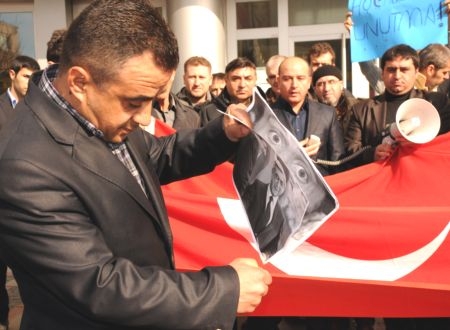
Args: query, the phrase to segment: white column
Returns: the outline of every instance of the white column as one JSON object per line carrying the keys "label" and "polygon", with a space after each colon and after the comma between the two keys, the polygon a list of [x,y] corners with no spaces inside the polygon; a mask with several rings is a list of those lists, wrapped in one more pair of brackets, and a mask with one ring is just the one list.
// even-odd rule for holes
{"label": "white column", "polygon": [[225,3],[223,0],[171,0],[167,2],[167,18],[170,26],[177,37],[180,54],[180,64],[178,68],[173,87],[174,93],[178,92],[183,85],[182,77],[183,73],[183,64],[190,56],[200,56],[204,57],[210,61],[212,66],[212,72],[223,72],[226,65],[226,46],[224,21]]}

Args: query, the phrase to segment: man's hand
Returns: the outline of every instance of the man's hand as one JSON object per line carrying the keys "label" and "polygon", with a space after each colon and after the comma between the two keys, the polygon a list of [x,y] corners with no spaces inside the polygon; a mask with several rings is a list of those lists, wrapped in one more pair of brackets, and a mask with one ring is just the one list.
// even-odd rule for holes
{"label": "man's hand", "polygon": [[448,15],[450,12],[450,0],[446,0],[442,2],[442,7],[446,8],[445,9],[446,14]]}
{"label": "man's hand", "polygon": [[227,108],[226,113],[223,117],[223,125],[226,135],[231,141],[236,142],[242,138],[248,135],[253,127],[253,124],[246,110],[246,106],[242,104],[232,104]]}
{"label": "man's hand", "polygon": [[272,281],[272,277],[268,271],[258,267],[257,260],[240,258],[233,260],[230,264],[236,271],[238,275],[240,284],[240,292],[237,313],[246,313],[253,312],[260,303],[262,299],[268,292],[268,288]]}
{"label": "man's hand", "polygon": [[346,14],[346,18],[344,22],[344,26],[348,33],[350,33],[350,31],[353,25],[352,16],[352,12],[350,11],[349,10]]}
{"label": "man's hand", "polygon": [[389,158],[391,156],[395,149],[395,144],[382,143],[376,147],[374,154],[374,159],[375,161],[382,160]]}
{"label": "man's hand", "polygon": [[310,158],[311,157],[315,156],[317,154],[320,147],[321,143],[320,139],[316,139],[306,138],[306,139],[299,141],[299,146],[304,149],[304,150]]}

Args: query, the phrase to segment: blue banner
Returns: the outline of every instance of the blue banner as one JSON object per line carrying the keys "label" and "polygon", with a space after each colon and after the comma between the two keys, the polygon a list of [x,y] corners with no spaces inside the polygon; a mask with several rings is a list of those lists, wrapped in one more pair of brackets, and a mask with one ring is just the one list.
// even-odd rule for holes
{"label": "blue banner", "polygon": [[351,62],[358,62],[370,60],[381,56],[389,48],[398,44],[405,43],[418,50],[431,43],[448,44],[448,18],[441,0],[349,0],[348,8],[352,13],[353,27],[350,34],[351,38]]}

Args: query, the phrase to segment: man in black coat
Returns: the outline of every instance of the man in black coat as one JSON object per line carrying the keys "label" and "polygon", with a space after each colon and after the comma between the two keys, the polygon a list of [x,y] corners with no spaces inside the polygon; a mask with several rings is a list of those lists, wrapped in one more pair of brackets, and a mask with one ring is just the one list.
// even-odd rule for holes
{"label": "man in black coat", "polygon": [[10,85],[6,92],[0,95],[0,129],[4,126],[7,121],[13,114],[13,110],[16,106],[25,96],[27,92],[29,80],[32,74],[40,69],[39,65],[36,60],[30,57],[22,55],[15,57],[8,70],[8,74],[10,81]]}
{"label": "man in black coat", "polygon": [[[203,126],[210,121],[220,116],[220,114],[217,110],[225,111],[230,104],[242,104],[246,106],[250,105],[253,95],[253,91],[256,86],[256,65],[248,59],[244,57],[238,57],[228,63],[225,69],[225,87],[219,96],[215,97],[212,102],[203,106],[200,112],[201,122]],[[259,92],[264,95],[263,91]]]}
{"label": "man in black coat", "polygon": [[[161,138],[157,138],[138,128],[149,124],[152,101],[167,82],[178,63],[178,49],[176,39],[158,12],[145,0],[98,0],[92,2],[72,23],[67,32],[59,67],[53,66],[34,76],[25,99],[19,105],[8,126],[0,132],[0,256],[14,272],[24,305],[21,329],[109,330],[128,329],[231,329],[237,313],[252,312],[267,292],[272,277],[252,259],[236,259],[226,266],[208,267],[196,272],[179,272],[175,270],[171,231],[160,185],[207,172],[230,157],[237,147],[239,139],[248,134],[249,130],[228,117],[219,119],[202,129],[185,131]],[[227,110],[248,123],[249,119],[242,107],[232,106]]]}
{"label": "man in black coat", "polygon": [[181,99],[173,93],[171,91],[176,70],[174,70],[169,81],[153,102],[152,116],[159,119],[176,130],[198,128],[200,127],[200,118],[198,114],[191,105],[190,105],[185,101]]}
{"label": "man in black coat", "polygon": [[[277,101],[272,106],[273,111],[283,125],[294,135],[311,158],[332,161],[336,161],[344,156],[344,149],[342,128],[338,121],[335,109],[329,106],[307,98],[309,88],[311,84],[311,69],[306,61],[298,57],[289,57],[280,64],[279,71],[279,81],[278,86],[280,90],[280,95]],[[336,172],[336,168],[331,167],[321,164],[316,164],[319,171],[324,175]]]}
{"label": "man in black coat", "polygon": [[382,70],[382,76],[385,86],[385,92],[378,96],[360,102],[353,106],[352,111],[344,141],[347,153],[352,154],[364,148],[359,156],[350,162],[353,167],[388,158],[395,151],[395,145],[382,143],[387,124],[395,123],[397,110],[404,101],[413,98],[420,98],[431,102],[438,111],[441,119],[441,127],[439,133],[442,134],[450,130],[450,111],[446,95],[438,92],[426,92],[414,89],[419,65],[419,56],[413,48],[403,43],[392,47],[383,54],[380,63]]}

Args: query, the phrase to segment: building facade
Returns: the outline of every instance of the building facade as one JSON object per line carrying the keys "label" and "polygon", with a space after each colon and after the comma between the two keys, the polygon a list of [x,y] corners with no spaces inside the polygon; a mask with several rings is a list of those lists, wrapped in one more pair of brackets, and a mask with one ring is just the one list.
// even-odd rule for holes
{"label": "building facade", "polygon": [[[178,38],[180,50],[180,65],[174,84],[174,91],[182,87],[182,65],[187,58],[194,55],[206,57],[212,64],[213,72],[223,71],[227,63],[238,56],[246,56],[255,62],[258,68],[258,83],[263,89],[267,87],[264,66],[266,59],[275,54],[304,56],[311,44],[320,41],[328,41],[336,51],[336,65],[342,69],[346,85],[356,96],[365,97],[369,95],[369,86],[359,70],[359,66],[350,64],[349,36],[343,25],[348,0],[149,0],[154,6],[158,7]],[[42,67],[46,67],[46,44],[53,31],[67,26],[92,0],[0,0],[0,20],[19,26],[21,52],[37,59]]]}

